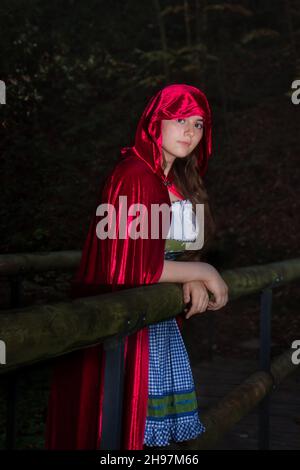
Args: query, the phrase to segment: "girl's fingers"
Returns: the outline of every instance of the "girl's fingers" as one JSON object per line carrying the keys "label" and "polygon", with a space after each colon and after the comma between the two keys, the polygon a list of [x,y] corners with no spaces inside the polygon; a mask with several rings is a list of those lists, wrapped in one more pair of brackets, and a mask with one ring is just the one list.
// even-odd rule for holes
{"label": "girl's fingers", "polygon": [[185,318],[188,318],[197,313],[201,313],[207,309],[208,300],[208,296],[203,297],[205,298],[201,298],[201,300],[196,303],[196,302],[192,305],[190,309],[187,313]]}
{"label": "girl's fingers", "polygon": [[228,299],[227,295],[224,295],[220,297],[219,302],[215,301],[209,301],[208,305],[208,309],[211,310],[217,310],[223,307],[227,304],[228,300]]}
{"label": "girl's fingers", "polygon": [[197,306],[193,303],[191,307],[187,313],[185,318],[187,319],[191,316],[195,314],[197,309]]}
{"label": "girl's fingers", "polygon": [[195,313],[195,307],[192,305],[190,309],[187,313],[185,318],[187,319]]}
{"label": "girl's fingers", "polygon": [[199,308],[199,312],[202,313],[205,311],[206,311],[208,304],[208,296],[206,296],[202,301]]}
{"label": "girl's fingers", "polygon": [[186,288],[184,288],[183,291],[183,299],[184,303],[188,303],[190,300],[190,294],[188,289]]}
{"label": "girl's fingers", "polygon": [[207,298],[204,304],[204,310],[207,310],[209,300],[208,297]]}

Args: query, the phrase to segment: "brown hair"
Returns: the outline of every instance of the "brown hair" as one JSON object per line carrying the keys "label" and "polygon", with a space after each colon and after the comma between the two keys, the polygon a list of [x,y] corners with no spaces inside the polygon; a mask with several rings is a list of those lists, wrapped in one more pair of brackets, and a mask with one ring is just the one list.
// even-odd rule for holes
{"label": "brown hair", "polygon": [[[185,158],[176,158],[172,166],[175,186],[185,198],[191,200],[193,207],[195,213],[196,209],[196,204],[204,203],[204,245],[202,249],[196,252],[192,250],[188,250],[184,256],[187,259],[203,258],[208,249],[211,242],[215,235],[216,229],[216,224],[211,212],[209,205],[209,198],[199,171],[198,159],[200,142],[191,153]],[[166,163],[165,159],[163,154],[163,162]]]}

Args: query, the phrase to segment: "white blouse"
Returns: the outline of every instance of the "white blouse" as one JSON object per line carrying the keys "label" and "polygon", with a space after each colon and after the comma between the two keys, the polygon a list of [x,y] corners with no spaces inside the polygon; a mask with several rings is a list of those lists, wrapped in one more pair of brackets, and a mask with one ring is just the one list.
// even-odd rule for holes
{"label": "white blouse", "polygon": [[191,242],[195,241],[199,232],[199,228],[197,219],[193,210],[192,209],[192,204],[190,200],[186,199],[186,200],[173,201],[171,205],[172,213],[171,223],[168,234],[166,239],[182,241],[187,242]]}

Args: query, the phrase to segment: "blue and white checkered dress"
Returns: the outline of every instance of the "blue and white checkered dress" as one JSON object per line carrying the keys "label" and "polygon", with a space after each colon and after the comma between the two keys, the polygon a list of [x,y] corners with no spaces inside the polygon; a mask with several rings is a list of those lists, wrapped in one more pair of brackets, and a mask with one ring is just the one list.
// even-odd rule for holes
{"label": "blue and white checkered dress", "polygon": [[[149,326],[149,377],[148,408],[144,439],[144,443],[148,446],[167,446],[173,441],[177,442],[194,439],[206,430],[200,421],[194,382],[189,359],[176,319],[172,319],[155,324]],[[175,240],[172,234],[176,233],[176,240],[188,240],[183,236],[178,239],[178,225],[182,225],[186,229],[191,219],[189,211],[188,217],[184,217],[191,206],[187,207],[188,200],[172,202],[172,208],[176,209],[172,213],[172,220],[169,239]],[[165,259],[175,259],[178,253],[165,250]]]}

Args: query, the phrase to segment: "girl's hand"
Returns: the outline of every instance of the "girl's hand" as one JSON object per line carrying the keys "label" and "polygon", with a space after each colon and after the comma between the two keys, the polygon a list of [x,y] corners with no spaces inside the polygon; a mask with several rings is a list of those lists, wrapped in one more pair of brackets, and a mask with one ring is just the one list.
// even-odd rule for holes
{"label": "girl's hand", "polygon": [[[192,302],[191,306],[185,317],[187,319],[193,315],[197,313],[204,312],[207,308],[209,300],[209,296],[206,287],[202,281],[191,281],[183,283],[183,299],[185,304]],[[187,311],[188,309],[187,307],[183,310]]]}
{"label": "girl's hand", "polygon": [[228,301],[228,286],[215,268],[213,274],[203,281],[204,284],[209,291],[213,294],[214,300],[209,300],[207,308],[209,310],[217,310],[225,306]]}

